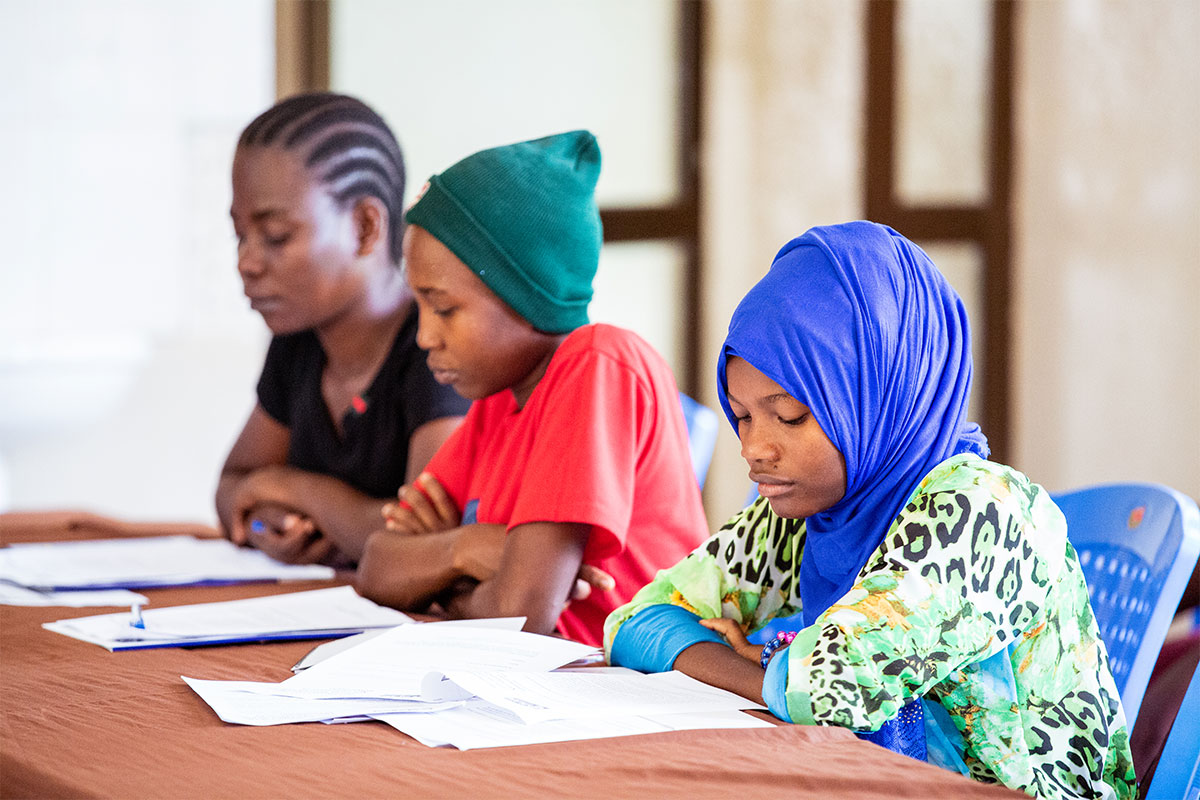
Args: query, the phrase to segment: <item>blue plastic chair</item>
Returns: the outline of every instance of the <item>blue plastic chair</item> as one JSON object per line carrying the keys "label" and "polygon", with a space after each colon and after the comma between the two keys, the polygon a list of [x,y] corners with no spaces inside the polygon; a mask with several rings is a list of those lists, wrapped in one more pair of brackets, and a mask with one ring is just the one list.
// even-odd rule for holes
{"label": "blue plastic chair", "polygon": [[720,424],[720,419],[716,412],[681,392],[679,396],[688,432],[689,448],[693,469],[699,485],[703,488],[714,451]]}
{"label": "blue plastic chair", "polygon": [[1200,510],[1192,499],[1163,485],[1128,483],[1090,487],[1052,496],[1068,520],[1068,539],[1078,553],[1092,605],[1126,715],[1130,731],[1133,727],[1154,665],[1172,619],[1200,553]]}
{"label": "blue plastic chair", "polygon": [[1200,800],[1200,667],[1194,673],[1166,740],[1148,789],[1144,795],[1145,800]]}

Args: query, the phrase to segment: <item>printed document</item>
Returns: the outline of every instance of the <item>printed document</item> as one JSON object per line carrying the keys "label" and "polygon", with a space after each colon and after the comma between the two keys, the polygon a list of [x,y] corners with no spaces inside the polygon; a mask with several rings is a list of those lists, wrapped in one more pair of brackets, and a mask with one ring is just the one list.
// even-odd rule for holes
{"label": "printed document", "polygon": [[13,544],[0,550],[0,579],[36,589],[67,589],[144,588],[218,583],[318,579],[329,579],[335,575],[333,568],[320,565],[289,565],[276,561],[261,551],[239,547],[224,539],[199,539],[187,536],[166,536],[66,542]]}
{"label": "printed document", "polygon": [[396,610],[384,607],[358,595],[350,585],[302,592],[287,593],[239,600],[151,609],[140,612],[140,622],[128,612],[60,620],[43,625],[46,629],[116,650],[284,639],[317,638],[347,635],[368,629],[392,627],[412,622],[411,617]]}

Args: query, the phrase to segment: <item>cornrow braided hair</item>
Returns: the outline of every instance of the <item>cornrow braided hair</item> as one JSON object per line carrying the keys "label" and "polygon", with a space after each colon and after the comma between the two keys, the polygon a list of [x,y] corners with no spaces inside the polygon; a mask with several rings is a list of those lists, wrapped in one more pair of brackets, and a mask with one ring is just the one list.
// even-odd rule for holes
{"label": "cornrow braided hair", "polygon": [[238,148],[279,146],[288,151],[299,151],[307,169],[313,170],[339,203],[349,204],[365,196],[375,197],[387,208],[389,220],[389,251],[393,263],[400,263],[403,232],[403,202],[405,175],[403,156],[398,142],[386,122],[366,104],[353,97],[327,92],[312,92],[286,98],[261,114],[246,127],[238,141]]}

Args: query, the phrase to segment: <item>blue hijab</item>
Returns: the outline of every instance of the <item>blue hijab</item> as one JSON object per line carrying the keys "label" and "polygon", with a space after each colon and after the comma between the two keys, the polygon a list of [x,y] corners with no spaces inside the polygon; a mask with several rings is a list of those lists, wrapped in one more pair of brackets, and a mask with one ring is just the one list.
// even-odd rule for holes
{"label": "blue hijab", "polygon": [[878,546],[920,480],[943,460],[965,451],[987,457],[987,442],[977,425],[965,421],[972,369],[968,323],[963,302],[923,251],[887,226],[861,221],[811,229],[781,248],[766,276],[753,287],[734,312],[718,363],[719,398],[730,424],[738,428],[727,397],[726,362],[731,355],[744,359],[810,409],[821,428],[846,461],[847,493],[838,503],[806,520],[807,537],[800,575],[803,625],[808,625],[851,588],[857,574]]}

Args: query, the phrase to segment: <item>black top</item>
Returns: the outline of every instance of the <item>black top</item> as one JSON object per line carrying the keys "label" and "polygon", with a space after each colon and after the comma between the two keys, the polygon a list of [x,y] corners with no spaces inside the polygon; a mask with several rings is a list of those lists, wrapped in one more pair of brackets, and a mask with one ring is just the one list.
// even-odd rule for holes
{"label": "black top", "polygon": [[364,403],[348,410],[342,421],[343,436],[339,436],[326,407],[320,387],[326,356],[315,333],[311,330],[272,338],[257,389],[259,403],[271,417],[291,430],[288,465],[338,478],[373,498],[393,498],[405,479],[410,435],[424,423],[441,417],[465,415],[470,403],[451,388],[437,383],[428,369],[424,353],[416,346],[417,316],[415,305],[396,334],[392,348],[367,392],[361,396]]}

